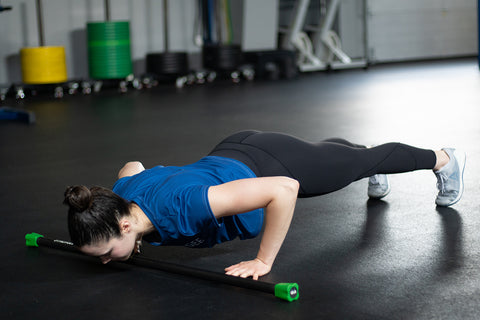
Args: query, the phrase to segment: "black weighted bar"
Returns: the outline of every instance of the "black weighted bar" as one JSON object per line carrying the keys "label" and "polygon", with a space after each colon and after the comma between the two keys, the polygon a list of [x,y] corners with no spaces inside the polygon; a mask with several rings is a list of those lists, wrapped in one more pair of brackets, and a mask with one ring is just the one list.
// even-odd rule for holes
{"label": "black weighted bar", "polygon": [[[299,299],[299,289],[297,283],[278,283],[276,284],[237,277],[227,275],[222,273],[204,270],[168,262],[158,261],[138,256],[134,256],[128,260],[123,262],[128,264],[179,274],[222,283],[235,286],[260,291],[272,294],[279,298],[290,302]],[[62,250],[80,254],[83,254],[70,242],[59,240],[48,239],[37,233],[30,233],[25,236],[26,242],[26,246],[31,247],[39,247],[39,246]]]}

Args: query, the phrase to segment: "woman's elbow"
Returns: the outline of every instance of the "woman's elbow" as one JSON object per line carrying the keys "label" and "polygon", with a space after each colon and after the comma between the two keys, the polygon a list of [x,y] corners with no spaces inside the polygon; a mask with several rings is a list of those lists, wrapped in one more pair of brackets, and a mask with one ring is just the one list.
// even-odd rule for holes
{"label": "woman's elbow", "polygon": [[300,184],[298,180],[291,178],[290,179],[290,188],[296,193],[294,194],[298,194],[299,188],[300,188]]}
{"label": "woman's elbow", "polygon": [[285,208],[290,207],[294,208],[296,201],[297,201],[298,193],[300,185],[298,181],[294,179],[287,177],[282,177],[280,181],[278,182],[277,187],[273,190],[277,190],[273,193],[272,202],[270,203],[276,203]]}
{"label": "woman's elbow", "polygon": [[283,180],[282,186],[289,194],[297,196],[300,187],[300,183],[295,179],[287,177],[284,177]]}

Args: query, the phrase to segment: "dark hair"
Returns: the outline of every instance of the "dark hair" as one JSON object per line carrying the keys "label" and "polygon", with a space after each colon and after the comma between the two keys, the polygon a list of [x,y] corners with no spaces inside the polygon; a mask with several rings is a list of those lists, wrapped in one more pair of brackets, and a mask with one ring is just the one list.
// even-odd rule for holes
{"label": "dark hair", "polygon": [[110,190],[102,187],[71,186],[66,189],[64,196],[64,204],[69,206],[68,215],[68,226],[71,239],[75,246],[81,246],[95,243],[99,241],[107,241],[111,238],[120,236],[121,234],[119,223],[120,218],[130,215],[130,203]]}

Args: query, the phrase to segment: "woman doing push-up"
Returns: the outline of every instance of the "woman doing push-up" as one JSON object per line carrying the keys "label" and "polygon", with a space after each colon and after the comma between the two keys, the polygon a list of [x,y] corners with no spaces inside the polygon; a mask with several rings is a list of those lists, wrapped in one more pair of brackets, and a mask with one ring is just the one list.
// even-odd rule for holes
{"label": "woman doing push-up", "polygon": [[390,190],[387,174],[400,173],[431,168],[437,178],[438,193],[435,202],[438,206],[450,206],[459,201],[463,192],[463,173],[465,165],[465,154],[451,148],[434,151],[397,143],[388,143],[369,148],[340,139],[331,139],[312,144],[287,134],[253,131],[243,131],[232,135],[220,142],[207,156],[192,164],[184,166],[157,166],[146,170],[140,162],[128,162],[118,173],[118,179],[111,190],[99,187],[72,186],[66,189],[64,203],[69,206],[68,217],[69,232],[73,243],[84,253],[99,257],[104,264],[112,260],[126,260],[139,249],[139,242],[143,240],[154,245],[180,245],[194,248],[208,247],[237,238],[244,239],[253,238],[263,232],[258,253],[253,259],[241,262],[224,269],[230,275],[257,279],[270,271],[290,226],[297,198],[318,196],[338,190],[362,178],[369,178],[368,193],[370,198],[383,198]]}

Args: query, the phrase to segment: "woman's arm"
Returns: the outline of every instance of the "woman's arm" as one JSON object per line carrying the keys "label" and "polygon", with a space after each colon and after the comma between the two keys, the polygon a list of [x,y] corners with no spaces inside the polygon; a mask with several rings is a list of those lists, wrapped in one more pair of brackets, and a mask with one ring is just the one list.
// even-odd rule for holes
{"label": "woman's arm", "polygon": [[141,162],[137,161],[132,161],[127,163],[120,169],[120,170],[118,174],[118,179],[129,176],[132,176],[145,170],[145,169]]}
{"label": "woman's arm", "polygon": [[218,218],[246,212],[260,208],[265,208],[265,227],[259,250],[256,259],[239,263],[225,269],[227,274],[245,278],[251,276],[256,280],[261,276],[267,274],[270,270],[284,240],[290,225],[294,210],[298,193],[299,184],[296,180],[286,177],[262,177],[264,178],[243,179],[230,182],[221,185],[210,187],[208,194],[210,205],[214,215]]}

